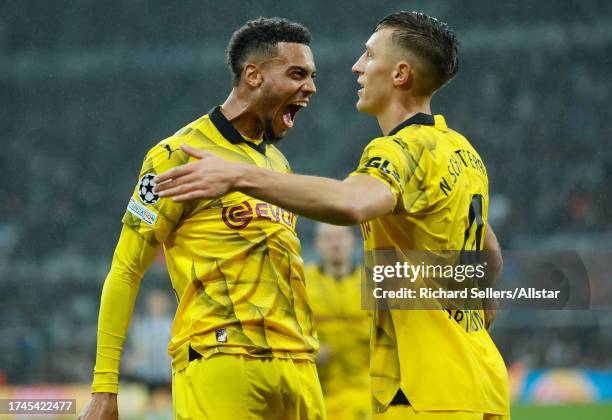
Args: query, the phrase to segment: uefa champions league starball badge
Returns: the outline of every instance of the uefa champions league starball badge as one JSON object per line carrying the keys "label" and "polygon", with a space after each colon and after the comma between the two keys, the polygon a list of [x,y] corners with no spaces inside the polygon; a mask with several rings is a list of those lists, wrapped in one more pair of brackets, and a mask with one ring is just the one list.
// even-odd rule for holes
{"label": "uefa champions league starball badge", "polygon": [[155,185],[153,180],[156,174],[148,173],[141,178],[138,189],[138,194],[141,201],[146,204],[152,204],[156,203],[159,199],[159,195],[152,191]]}

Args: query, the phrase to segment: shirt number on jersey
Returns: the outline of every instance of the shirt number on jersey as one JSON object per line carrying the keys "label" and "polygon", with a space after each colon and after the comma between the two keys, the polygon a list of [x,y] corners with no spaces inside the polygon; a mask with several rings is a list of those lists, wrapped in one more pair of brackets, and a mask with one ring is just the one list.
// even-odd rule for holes
{"label": "shirt number on jersey", "polygon": [[482,236],[484,223],[482,215],[483,205],[483,196],[479,194],[474,194],[469,207],[468,224],[464,234],[464,240],[461,251],[460,262],[463,265],[470,265],[480,263],[480,252],[482,245]]}

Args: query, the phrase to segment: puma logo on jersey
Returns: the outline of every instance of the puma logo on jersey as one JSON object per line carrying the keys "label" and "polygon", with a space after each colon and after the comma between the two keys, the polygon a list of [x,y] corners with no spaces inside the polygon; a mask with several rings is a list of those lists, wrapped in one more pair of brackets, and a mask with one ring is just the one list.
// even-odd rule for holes
{"label": "puma logo on jersey", "polygon": [[167,144],[166,144],[162,147],[168,151],[168,159],[170,159],[173,152],[180,150],[181,149],[173,149]]}

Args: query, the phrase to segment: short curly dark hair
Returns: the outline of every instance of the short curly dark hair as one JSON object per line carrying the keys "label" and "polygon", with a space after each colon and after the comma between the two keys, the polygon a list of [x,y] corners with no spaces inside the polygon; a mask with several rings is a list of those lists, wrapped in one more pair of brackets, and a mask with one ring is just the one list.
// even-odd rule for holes
{"label": "short curly dark hair", "polygon": [[276,17],[268,18],[260,17],[247,22],[240,28],[234,32],[229,42],[227,49],[227,63],[233,74],[233,82],[236,86],[240,80],[244,64],[248,57],[254,53],[269,57],[274,57],[278,53],[277,44],[281,42],[296,43],[310,45],[311,35],[308,29],[299,23],[293,22],[283,18]]}
{"label": "short curly dark hair", "polygon": [[427,86],[422,87],[429,93],[433,93],[456,75],[459,69],[458,52],[458,42],[455,35],[447,24],[420,12],[399,11],[391,14],[383,18],[375,27],[374,32],[384,28],[390,28],[394,30],[392,39],[395,44],[411,52],[424,61],[427,67]]}

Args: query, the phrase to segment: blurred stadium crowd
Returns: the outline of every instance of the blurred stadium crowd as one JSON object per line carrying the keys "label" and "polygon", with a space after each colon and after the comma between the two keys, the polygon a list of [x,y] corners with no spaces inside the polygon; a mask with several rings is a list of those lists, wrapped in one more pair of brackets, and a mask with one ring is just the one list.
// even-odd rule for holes
{"label": "blurred stadium crowd", "polygon": [[[248,18],[274,13],[301,21],[314,32],[313,49],[318,68],[318,93],[308,110],[300,114],[295,128],[281,144],[295,171],[340,177],[353,169],[365,142],[379,134],[374,121],[355,112],[356,82],[349,69],[378,18],[391,10],[389,5],[368,11],[369,1],[346,7],[345,2],[316,1],[305,4],[276,6],[275,2],[236,2],[209,10],[195,1],[182,2],[180,7],[164,2],[64,2],[7,1],[0,3],[0,87],[3,103],[0,120],[3,136],[0,163],[3,175],[0,204],[0,379],[10,383],[85,382],[91,381],[99,293],[120,227],[120,221],[146,150],[222,101],[231,81],[222,54],[231,32]],[[540,2],[463,2],[460,11],[449,1],[411,2],[410,7],[438,16],[454,25],[463,44],[460,75],[434,102],[435,112],[445,114],[450,125],[466,135],[481,153],[488,168],[492,200],[489,218],[505,248],[550,245],[572,249],[576,237],[586,249],[612,248],[612,125],[612,78],[612,3],[604,1]],[[493,334],[509,364],[519,361],[535,367],[574,366],[612,368],[612,318],[606,313],[511,313],[501,313]],[[315,260],[312,244],[313,224],[302,219],[299,224],[305,258]],[[170,289],[161,263],[144,279],[142,287]],[[146,305],[139,298],[139,314]]]}

